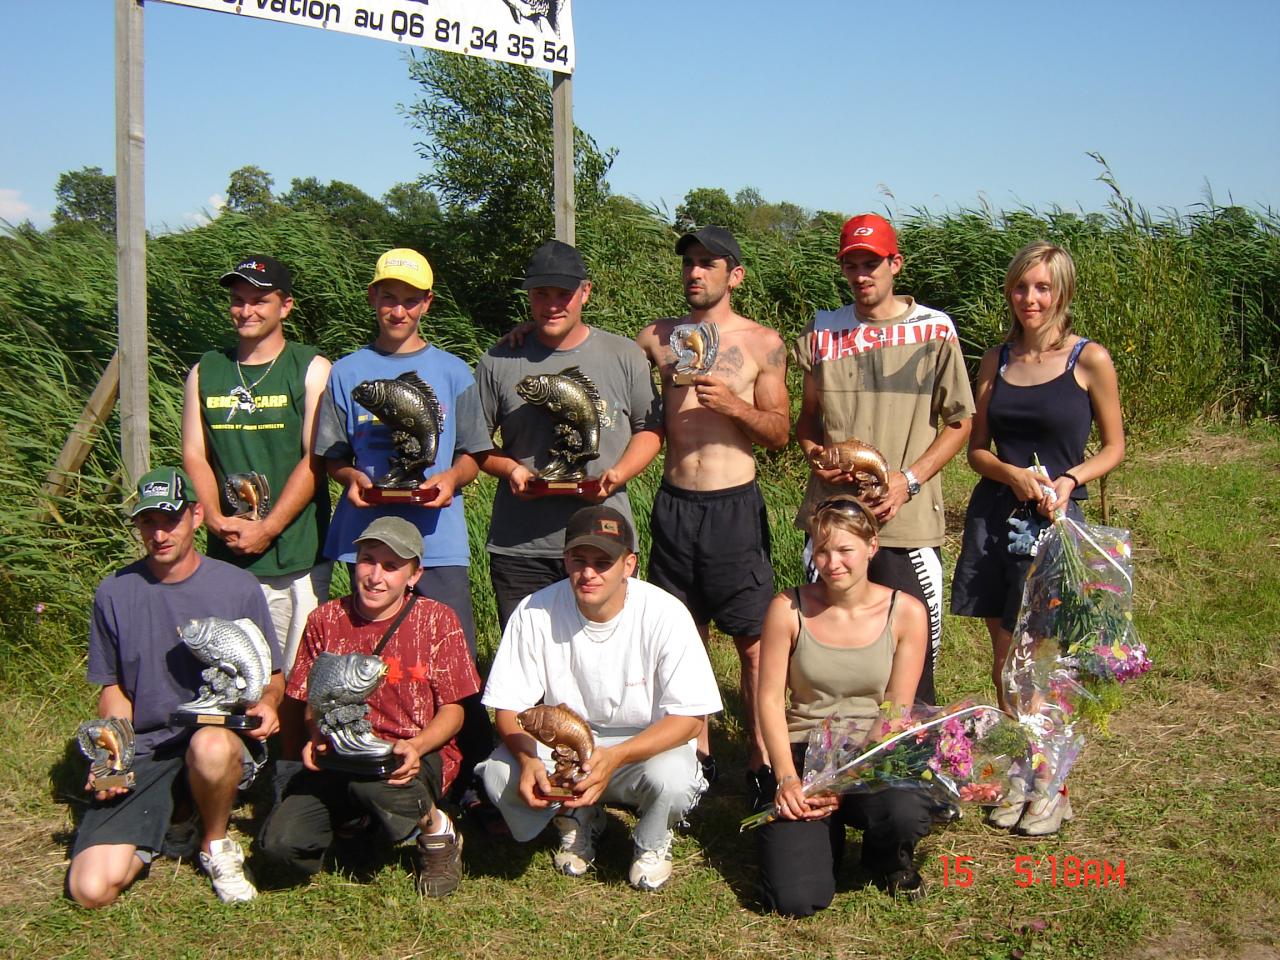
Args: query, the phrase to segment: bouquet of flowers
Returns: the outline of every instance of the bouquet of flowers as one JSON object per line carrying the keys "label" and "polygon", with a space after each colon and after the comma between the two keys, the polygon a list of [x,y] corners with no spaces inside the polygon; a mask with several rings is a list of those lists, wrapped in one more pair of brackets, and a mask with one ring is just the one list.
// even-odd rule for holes
{"label": "bouquet of flowers", "polygon": [[[942,708],[918,704],[908,712],[886,703],[874,719],[830,717],[810,733],[802,778],[804,795],[839,794],[894,788],[925,790],[941,800],[995,804],[1010,792],[1010,778],[1022,776],[1018,764],[1028,756],[1031,737],[1024,726],[994,706],[963,704]],[[776,810],[768,809],[742,820],[742,829],[760,826],[776,818]]]}
{"label": "bouquet of flowers", "polygon": [[[1058,515],[1040,537],[1026,581],[1011,650],[1002,673],[1009,704],[1021,715],[1039,712],[1044,703],[1053,703],[1067,713],[1100,703],[1108,687],[1140,675],[1152,666],[1146,648],[1137,635],[1132,616],[1132,553],[1128,531],[1083,523]],[[1092,718],[1105,725],[1105,714]]]}

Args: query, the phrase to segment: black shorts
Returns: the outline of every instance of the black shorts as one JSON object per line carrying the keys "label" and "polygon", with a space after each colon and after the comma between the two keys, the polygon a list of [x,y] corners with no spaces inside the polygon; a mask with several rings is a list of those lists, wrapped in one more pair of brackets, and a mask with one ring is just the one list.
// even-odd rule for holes
{"label": "black shorts", "polygon": [[677,488],[663,481],[654,499],[651,524],[651,548],[647,579],[682,600],[699,626],[714,622],[720,630],[733,637],[759,636],[765,614],[774,594],[774,573],[770,558],[770,541],[766,507],[756,482],[718,491],[698,492]]}
{"label": "black shorts", "polygon": [[[1011,517],[1048,523],[1033,506],[1023,504],[1017,500],[1011,488],[1002,484],[980,482],[975,488],[966,513],[961,552],[953,574],[951,612],[956,615],[1000,619],[1004,630],[1012,631],[1016,624],[1023,588],[1032,557],[1012,554],[1008,550]],[[1079,504],[1069,500],[1068,514],[1072,519],[1083,520]]]}

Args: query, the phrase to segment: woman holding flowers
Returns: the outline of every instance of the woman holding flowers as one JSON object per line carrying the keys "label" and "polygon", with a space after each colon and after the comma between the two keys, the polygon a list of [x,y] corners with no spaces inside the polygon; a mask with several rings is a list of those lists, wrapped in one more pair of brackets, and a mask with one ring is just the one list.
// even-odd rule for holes
{"label": "woman holding flowers", "polygon": [[930,802],[917,791],[892,789],[848,795],[805,797],[801,776],[809,732],[831,716],[877,719],[884,700],[909,710],[924,666],[928,640],[928,619],[923,603],[908,595],[868,581],[867,566],[877,549],[877,524],[872,512],[855,498],[843,496],[820,502],[809,521],[819,582],[780,593],[771,603],[763,626],[758,703],[760,725],[778,784],[774,800],[778,818],[759,829],[762,896],[766,908],[791,916],[808,916],[828,906],[834,896],[835,873],[842,854],[845,824],[863,829],[862,864],[880,889],[913,897],[923,891],[921,879],[913,864],[914,845],[930,831]]}
{"label": "woman holding flowers", "polygon": [[[1039,240],[1021,249],[1009,263],[1003,288],[1012,323],[1005,342],[987,351],[981,362],[976,391],[976,411],[968,447],[968,463],[982,477],[973,492],[966,516],[962,547],[953,578],[952,613],[985,618],[993,649],[992,677],[1001,707],[1008,708],[1000,674],[1009,651],[1030,556],[1009,550],[1010,520],[1034,521],[1033,526],[1043,526],[1058,510],[1082,520],[1079,503],[1087,497],[1086,484],[1107,474],[1123,460],[1125,445],[1116,371],[1108,351],[1099,344],[1074,334],[1071,306],[1076,284],[1075,263],[1064,248]],[[1036,834],[1052,833],[1072,814],[1064,791],[1024,808],[1022,803],[1008,803],[993,814],[992,823]],[[1096,454],[1086,457],[1085,447],[1095,421],[1101,442]]]}

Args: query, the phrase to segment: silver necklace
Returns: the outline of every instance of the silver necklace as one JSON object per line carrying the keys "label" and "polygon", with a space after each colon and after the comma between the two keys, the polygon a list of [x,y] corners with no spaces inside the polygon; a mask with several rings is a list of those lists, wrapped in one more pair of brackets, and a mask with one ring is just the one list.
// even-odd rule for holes
{"label": "silver necklace", "polygon": [[626,596],[624,592],[624,602],[623,607],[612,619],[612,624],[605,633],[603,624],[589,620],[582,612],[575,601],[574,607],[580,620],[582,631],[592,643],[604,643],[611,639],[621,624],[623,615],[625,611],[625,602]]}
{"label": "silver necklace", "polygon": [[240,384],[232,388],[229,393],[234,402],[227,416],[228,422],[232,419],[236,412],[241,411],[251,414],[256,413],[258,409],[253,392],[269,375],[283,351],[272,359],[266,371],[251,384],[246,383],[240,360],[236,360],[236,368]]}

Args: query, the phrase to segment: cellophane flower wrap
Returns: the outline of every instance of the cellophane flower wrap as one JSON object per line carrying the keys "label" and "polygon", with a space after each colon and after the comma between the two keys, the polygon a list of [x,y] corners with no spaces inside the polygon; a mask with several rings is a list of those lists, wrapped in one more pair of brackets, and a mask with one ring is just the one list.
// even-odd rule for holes
{"label": "cellophane flower wrap", "polygon": [[1145,646],[1138,638],[1132,616],[1132,549],[1128,530],[1082,523],[1061,515],[1048,526],[1039,539],[1024,588],[1012,644],[1001,674],[1008,704],[1033,736],[1032,751],[1018,769],[1028,778],[1029,795],[1047,795],[1059,789],[1085,740],[1075,726],[1082,716],[1105,727],[1107,705],[1115,703],[1114,687],[1150,669],[1151,663]]}
{"label": "cellophane flower wrap", "polygon": [[[910,789],[926,791],[941,801],[998,804],[1010,791],[1011,777],[1019,777],[1018,764],[1027,756],[1031,740],[1024,726],[994,706],[963,703],[948,707],[934,707],[918,704],[909,712],[887,703],[875,718],[828,718],[810,733],[802,776],[804,795],[842,794],[890,789]],[[771,808],[744,819],[742,828],[757,827],[777,817]]]}

